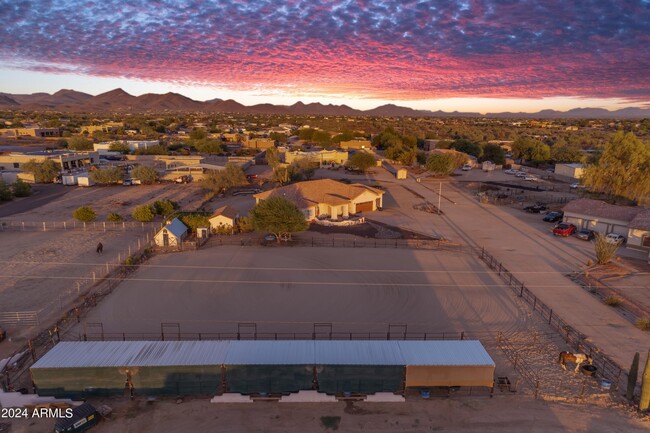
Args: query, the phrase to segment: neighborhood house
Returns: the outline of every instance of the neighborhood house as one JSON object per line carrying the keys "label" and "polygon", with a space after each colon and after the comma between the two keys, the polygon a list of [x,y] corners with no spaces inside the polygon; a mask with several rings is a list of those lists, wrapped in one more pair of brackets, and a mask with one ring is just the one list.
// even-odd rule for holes
{"label": "neighborhood house", "polygon": [[227,205],[226,205],[216,210],[209,220],[211,229],[214,231],[218,231],[226,229],[232,229],[234,226],[239,216],[237,209]]}
{"label": "neighborhood house", "polygon": [[332,219],[345,218],[360,212],[374,211],[382,207],[382,200],[384,192],[379,189],[360,184],[347,184],[329,179],[316,180],[301,182],[254,195],[256,204],[270,197],[279,196],[285,197],[295,203],[300,210],[305,214],[306,219],[310,221],[318,217],[326,216]]}

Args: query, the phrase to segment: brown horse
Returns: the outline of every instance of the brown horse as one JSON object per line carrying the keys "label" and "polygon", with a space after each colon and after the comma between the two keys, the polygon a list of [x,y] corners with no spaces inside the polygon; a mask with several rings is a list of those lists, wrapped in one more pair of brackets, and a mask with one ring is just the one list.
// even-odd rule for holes
{"label": "brown horse", "polygon": [[576,354],[564,351],[562,351],[559,355],[558,361],[561,365],[564,370],[566,370],[566,363],[571,362],[576,364],[575,371],[576,373],[580,367],[583,363],[587,362],[591,365],[593,363],[593,359],[591,356],[584,354]]}

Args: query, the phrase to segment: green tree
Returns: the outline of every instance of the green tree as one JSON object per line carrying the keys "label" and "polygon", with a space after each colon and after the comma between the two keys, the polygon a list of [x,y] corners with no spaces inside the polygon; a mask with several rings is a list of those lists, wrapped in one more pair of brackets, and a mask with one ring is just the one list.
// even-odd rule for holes
{"label": "green tree", "polygon": [[154,168],[140,165],[132,169],[131,174],[132,177],[140,180],[142,184],[152,184],[157,181],[159,177],[158,172]]}
{"label": "green tree", "polygon": [[129,154],[131,150],[130,149],[127,143],[118,141],[110,143],[109,147],[109,151],[122,153],[123,154]]}
{"label": "green tree", "polygon": [[24,172],[33,174],[36,183],[52,183],[57,178],[60,173],[61,169],[59,164],[50,159],[48,159],[41,163],[35,162],[37,161],[33,159],[22,165],[22,169]]}
{"label": "green tree", "polygon": [[454,171],[456,167],[454,158],[451,154],[447,154],[433,153],[428,158],[425,165],[428,171],[436,175],[446,176],[450,174]]}
{"label": "green tree", "polygon": [[353,155],[352,155],[348,161],[348,166],[349,166],[364,173],[370,168],[376,166],[376,159],[370,154],[366,152],[357,152]]}
{"label": "green tree", "polygon": [[481,155],[480,161],[491,161],[498,165],[505,164],[505,153],[503,149],[499,145],[495,144],[486,144],[483,148],[482,157]]}
{"label": "green tree", "polygon": [[13,199],[13,194],[11,188],[5,183],[3,179],[0,178],[0,201],[9,201]]}
{"label": "green tree", "polygon": [[189,137],[193,140],[203,140],[207,138],[207,131],[203,128],[194,128],[190,133]]}
{"label": "green tree", "polygon": [[563,162],[567,163],[576,162],[580,162],[583,156],[578,147],[560,144],[555,144],[551,149],[551,155],[550,159],[555,162]]}
{"label": "green tree", "polygon": [[67,139],[68,144],[68,148],[72,150],[80,151],[84,151],[93,150],[93,145],[92,141],[84,137],[80,136],[74,136]]}
{"label": "green tree", "polygon": [[236,226],[237,230],[241,233],[245,233],[254,231],[254,228],[252,220],[250,217],[241,217],[237,219]]}
{"label": "green tree", "polygon": [[157,215],[166,216],[171,214],[178,208],[178,204],[176,202],[166,199],[161,200],[157,200],[153,205],[154,210]]}
{"label": "green tree", "polygon": [[551,155],[549,146],[537,140],[530,138],[526,138],[520,137],[514,141],[512,148],[514,158],[529,161],[544,161],[549,160]]}
{"label": "green tree", "polygon": [[77,209],[73,212],[73,217],[79,221],[85,223],[90,222],[95,220],[97,216],[95,211],[90,207],[86,206],[82,206]]}
{"label": "green tree", "polygon": [[308,224],[304,215],[293,202],[283,197],[275,196],[277,197],[271,197],[259,203],[251,210],[250,215],[254,227],[256,231],[273,233],[276,237],[278,241],[291,239],[291,233],[301,232],[307,230]]}
{"label": "green tree", "polygon": [[289,170],[291,174],[291,181],[309,180],[314,176],[315,170],[320,164],[312,158],[296,158],[290,165]]}
{"label": "green tree", "polygon": [[154,218],[155,214],[152,205],[142,205],[135,207],[132,213],[132,216],[136,221],[141,222],[150,222]]}
{"label": "green tree", "polygon": [[226,147],[221,141],[217,140],[209,140],[205,139],[203,140],[198,140],[193,142],[193,145],[197,151],[201,153],[212,154],[221,154],[226,151]]}
{"label": "green tree", "polygon": [[123,221],[123,217],[119,214],[114,212],[110,212],[107,216],[107,221],[113,222],[118,223],[116,222],[121,222]]}
{"label": "green tree", "polygon": [[606,146],[597,164],[586,167],[583,179],[584,184],[592,190],[612,195],[620,196],[637,201],[641,198],[650,195],[650,143],[641,142],[633,133],[618,132]]}
{"label": "green tree", "polygon": [[223,192],[231,188],[248,184],[245,174],[242,168],[235,164],[227,164],[223,170],[209,170],[206,174],[203,181],[203,187],[216,194]]}
{"label": "green tree", "polygon": [[270,139],[280,143],[285,143],[289,140],[286,134],[277,132],[272,132],[268,135]]}
{"label": "green tree", "polygon": [[481,157],[482,151],[481,146],[477,143],[470,140],[464,139],[458,139],[451,144],[450,148],[476,157],[477,158]]}
{"label": "green tree", "polygon": [[20,179],[18,179],[12,184],[13,195],[16,197],[26,197],[32,195],[32,186]]}
{"label": "green tree", "polygon": [[91,171],[89,175],[91,181],[98,184],[115,184],[120,183],[123,179],[123,169],[119,167],[109,167],[107,168],[99,169]]}
{"label": "green tree", "polygon": [[265,158],[267,162],[267,164],[273,168],[274,169],[280,165],[281,161],[280,155],[279,154],[279,150],[275,147],[271,147],[265,150]]}

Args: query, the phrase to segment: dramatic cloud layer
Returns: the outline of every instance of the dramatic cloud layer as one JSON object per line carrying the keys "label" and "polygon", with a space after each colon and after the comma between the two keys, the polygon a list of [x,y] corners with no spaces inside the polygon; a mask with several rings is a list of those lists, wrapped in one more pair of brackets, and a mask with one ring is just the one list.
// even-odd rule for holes
{"label": "dramatic cloud layer", "polygon": [[0,62],[14,67],[33,70],[223,86],[240,90],[275,91],[291,93],[340,94],[389,99],[424,99],[467,96],[525,98],[564,96],[607,98],[617,97],[632,101],[650,102],[650,0],[573,0],[464,0],[460,1],[358,0],[225,0],[221,1],[119,0],[48,0],[38,1],[0,0]]}

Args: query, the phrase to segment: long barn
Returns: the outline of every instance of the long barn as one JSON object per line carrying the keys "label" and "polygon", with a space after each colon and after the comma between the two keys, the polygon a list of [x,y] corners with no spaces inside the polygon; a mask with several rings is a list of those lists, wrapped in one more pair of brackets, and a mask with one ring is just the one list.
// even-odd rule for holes
{"label": "long barn", "polygon": [[60,342],[30,368],[32,379],[40,395],[75,398],[94,396],[121,395],[131,390],[140,395],[214,395],[228,392],[246,394],[284,394],[313,389],[329,394],[353,393],[372,394],[378,392],[402,393],[409,387],[493,386],[495,363],[479,341],[305,341],[292,340],[288,341],[156,341]]}

